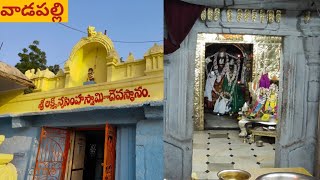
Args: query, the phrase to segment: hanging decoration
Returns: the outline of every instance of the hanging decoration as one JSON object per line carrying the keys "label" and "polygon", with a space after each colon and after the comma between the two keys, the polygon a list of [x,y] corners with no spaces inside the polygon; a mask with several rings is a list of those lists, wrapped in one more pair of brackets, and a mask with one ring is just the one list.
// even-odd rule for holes
{"label": "hanging decoration", "polygon": [[[281,18],[281,10],[268,10],[260,9],[262,10],[251,9],[253,10],[247,9],[237,9],[236,12],[236,18],[237,22],[241,22],[241,18],[242,20],[243,18],[244,22],[248,22],[251,15],[251,20],[254,24],[256,22],[258,14],[259,12],[260,22],[261,23],[265,23],[271,24],[275,22],[280,24]],[[209,8],[203,10],[199,18],[203,21],[212,21],[216,22],[220,20],[221,20],[221,11],[225,12],[226,14],[226,18],[227,22],[232,22],[233,14],[233,9],[227,9],[224,11],[222,9],[218,8],[213,8],[209,7]],[[305,23],[308,23],[310,19],[310,12],[306,11],[304,14]]]}
{"label": "hanging decoration", "polygon": [[240,22],[242,18],[243,13],[242,9],[238,9],[237,12],[237,22]]}
{"label": "hanging decoration", "polygon": [[260,22],[263,23],[265,18],[265,10],[260,10]]}
{"label": "hanging decoration", "polygon": [[207,17],[208,21],[213,21],[214,17],[214,12],[212,8],[208,8],[207,11]]}
{"label": "hanging decoration", "polygon": [[214,11],[214,21],[218,21],[220,18],[220,9],[219,8],[215,8]]}
{"label": "hanging decoration", "polygon": [[227,12],[227,22],[231,22],[232,20],[232,9],[228,9]]}
{"label": "hanging decoration", "polygon": [[200,18],[202,21],[205,21],[207,16],[207,13],[205,8],[201,13]]}
{"label": "hanging decoration", "polygon": [[268,20],[269,25],[270,24],[274,22],[274,10],[269,10],[267,11],[268,19],[267,17]]}
{"label": "hanging decoration", "polygon": [[281,10],[276,10],[276,20],[274,20],[278,23],[280,23],[281,17]]}
{"label": "hanging decoration", "polygon": [[252,10],[252,21],[255,22],[257,17],[257,11],[256,10]]}
{"label": "hanging decoration", "polygon": [[250,14],[250,10],[249,9],[245,9],[244,16],[244,21],[247,22],[249,18]]}

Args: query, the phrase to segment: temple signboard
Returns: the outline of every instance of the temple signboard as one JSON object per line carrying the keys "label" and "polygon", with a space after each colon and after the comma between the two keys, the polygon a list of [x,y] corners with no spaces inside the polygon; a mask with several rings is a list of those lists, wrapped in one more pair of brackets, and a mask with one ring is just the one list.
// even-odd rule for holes
{"label": "temple signboard", "polygon": [[0,22],[68,22],[68,0],[50,1],[37,0],[37,1],[30,0],[18,1],[4,0],[1,1]]}
{"label": "temple signboard", "polygon": [[108,93],[98,92],[90,94],[91,93],[89,93],[85,95],[81,94],[71,97],[61,96],[62,97],[43,98],[40,102],[38,106],[38,109],[42,111],[42,110],[49,109],[64,109],[64,107],[71,106],[88,105],[93,106],[97,104],[100,104],[107,101],[116,101],[129,100],[133,102],[138,98],[143,98],[150,97],[148,90],[139,85],[139,87],[132,89],[134,90],[124,89],[113,89],[108,91]]}

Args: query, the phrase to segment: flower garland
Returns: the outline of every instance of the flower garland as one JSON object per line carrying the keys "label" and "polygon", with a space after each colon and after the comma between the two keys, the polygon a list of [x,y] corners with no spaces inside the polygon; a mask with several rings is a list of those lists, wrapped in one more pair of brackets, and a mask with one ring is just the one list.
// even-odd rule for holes
{"label": "flower garland", "polygon": [[228,62],[227,64],[227,70],[226,74],[228,82],[228,86],[231,86],[234,81],[235,80],[238,73],[238,66],[234,64],[234,68],[232,73],[230,70],[230,66]]}
{"label": "flower garland", "polygon": [[234,92],[235,86],[237,82],[236,80],[237,76],[239,73],[240,68],[239,67],[239,62],[240,64],[239,58],[236,63],[235,65],[234,63],[234,68],[232,74],[230,70],[230,66],[229,61],[226,65],[227,69],[227,73],[226,74],[228,82],[228,86],[231,86],[231,92],[229,93],[225,93],[230,96],[230,101],[232,101],[232,95]]}

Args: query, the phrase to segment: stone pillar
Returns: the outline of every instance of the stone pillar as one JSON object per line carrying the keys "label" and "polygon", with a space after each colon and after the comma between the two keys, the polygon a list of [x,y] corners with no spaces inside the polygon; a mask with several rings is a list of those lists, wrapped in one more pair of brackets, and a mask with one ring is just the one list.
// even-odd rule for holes
{"label": "stone pillar", "polygon": [[317,138],[317,145],[316,152],[317,152],[316,156],[315,171],[315,177],[319,179],[320,179],[320,104],[319,106],[318,122]]}
{"label": "stone pillar", "polygon": [[[311,143],[314,143],[312,148],[314,149],[313,157],[317,157],[312,159],[314,163],[313,166],[313,172],[311,168],[309,171],[319,178],[320,174],[319,163],[320,165],[319,159],[320,153],[317,147],[317,142],[319,145],[320,137],[320,132],[318,128],[320,123],[319,120],[319,110],[320,88],[320,19],[317,13],[312,14],[310,13],[311,16],[309,21],[301,22],[301,30],[304,36],[303,40],[306,59],[308,69],[307,94],[307,106],[308,110],[307,117],[308,124],[307,131],[307,138],[310,139]],[[305,12],[305,17],[308,19],[309,12]]]}
{"label": "stone pillar", "polygon": [[276,153],[276,167],[303,167],[311,173],[315,174],[315,163],[317,132],[319,101],[320,86],[319,82],[320,78],[320,60],[319,56],[320,50],[320,18],[315,16],[308,23],[302,18],[297,25],[303,35],[299,37],[293,36],[286,36],[284,39],[284,55],[282,65],[282,69],[283,73],[282,78],[282,82],[280,86],[280,91],[282,91],[280,99],[281,104],[280,111],[280,119],[278,129],[279,142],[277,142]]}
{"label": "stone pillar", "polygon": [[[165,167],[164,178],[169,179],[186,180],[191,179],[192,161],[192,144],[193,122],[193,106],[194,80],[190,80],[194,78],[194,66],[192,60],[194,63],[194,55],[192,55],[195,47],[188,49],[188,39],[187,37],[179,49],[173,53],[164,57],[164,77],[165,95],[164,99],[165,103],[164,114],[164,158]],[[195,45],[195,42],[190,42]]]}
{"label": "stone pillar", "polygon": [[112,76],[115,71],[115,68],[118,63],[119,63],[119,57],[118,53],[114,50],[111,50],[107,58],[106,57],[107,65],[106,63],[107,67],[107,82],[109,82],[113,81],[114,78]]}

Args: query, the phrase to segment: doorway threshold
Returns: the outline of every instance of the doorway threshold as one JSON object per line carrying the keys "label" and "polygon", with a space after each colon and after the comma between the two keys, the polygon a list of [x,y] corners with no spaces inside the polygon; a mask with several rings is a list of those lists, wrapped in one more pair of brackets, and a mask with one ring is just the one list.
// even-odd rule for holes
{"label": "doorway threshold", "polygon": [[238,125],[238,120],[234,117],[232,117],[228,115],[221,116],[215,115],[211,113],[204,113],[205,126],[204,127],[205,130],[240,130],[240,129]]}

